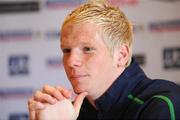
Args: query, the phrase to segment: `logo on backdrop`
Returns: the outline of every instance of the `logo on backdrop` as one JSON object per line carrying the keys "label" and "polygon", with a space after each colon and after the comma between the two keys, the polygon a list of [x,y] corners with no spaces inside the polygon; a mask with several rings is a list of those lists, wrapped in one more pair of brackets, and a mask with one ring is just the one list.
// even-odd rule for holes
{"label": "logo on backdrop", "polygon": [[144,66],[146,63],[146,58],[144,54],[133,54],[133,58],[142,66]]}
{"label": "logo on backdrop", "polygon": [[48,30],[45,34],[46,39],[49,40],[59,40],[60,38],[60,30]]}
{"label": "logo on backdrop", "polygon": [[9,120],[28,120],[28,113],[13,113],[9,115]]}
{"label": "logo on backdrop", "polygon": [[33,32],[31,30],[27,29],[24,29],[20,30],[3,30],[5,31],[0,30],[0,42],[12,41],[21,40],[31,40],[33,35]]}
{"label": "logo on backdrop", "polygon": [[28,12],[40,11],[39,10],[39,2],[37,1],[15,1],[17,2],[13,1],[7,1],[7,2],[4,0],[5,1],[1,1],[0,4],[0,14],[13,13]]}
{"label": "logo on backdrop", "polygon": [[49,9],[64,8],[77,6],[77,5],[81,4],[84,0],[46,0],[45,5],[48,9]]}
{"label": "logo on backdrop", "polygon": [[166,21],[154,22],[153,22],[149,24],[149,30],[153,32],[171,32],[180,31],[180,19],[176,20]]}
{"label": "logo on backdrop", "polygon": [[29,57],[26,55],[18,55],[16,56],[10,56],[8,60],[9,64],[8,63],[9,67],[9,74],[10,76],[23,75],[28,75],[29,73]]}
{"label": "logo on backdrop", "polygon": [[166,48],[163,50],[163,54],[164,66],[165,69],[175,69],[173,68],[178,69],[180,69],[180,47],[175,47],[173,48]]}
{"label": "logo on backdrop", "polygon": [[133,27],[133,31],[135,34],[138,33],[143,32],[145,29],[143,24],[135,24]]}
{"label": "logo on backdrop", "polygon": [[[46,0],[45,5],[48,9],[64,8],[70,7],[74,7],[83,3],[87,1],[85,0]],[[138,0],[109,0],[110,3],[116,5],[134,5],[138,3]]]}
{"label": "logo on backdrop", "polygon": [[59,68],[63,67],[62,59],[59,57],[50,57],[52,58],[48,58],[46,61],[46,64],[48,68]]}
{"label": "logo on backdrop", "polygon": [[8,88],[4,89],[0,89],[0,99],[14,99],[29,98],[31,96],[34,90],[30,88]]}
{"label": "logo on backdrop", "polygon": [[138,3],[138,0],[109,0],[110,3],[117,6],[118,5],[134,5]]}
{"label": "logo on backdrop", "polygon": [[178,2],[180,0],[152,0],[154,1],[165,2],[170,3],[174,2]]}

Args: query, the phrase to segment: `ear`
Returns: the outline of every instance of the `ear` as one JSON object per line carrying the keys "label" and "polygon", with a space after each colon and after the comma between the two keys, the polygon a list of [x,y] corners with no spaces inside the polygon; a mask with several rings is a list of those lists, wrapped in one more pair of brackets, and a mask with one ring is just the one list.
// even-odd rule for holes
{"label": "ear", "polygon": [[126,65],[128,61],[130,53],[130,49],[127,45],[123,44],[117,51],[117,67],[126,67]]}

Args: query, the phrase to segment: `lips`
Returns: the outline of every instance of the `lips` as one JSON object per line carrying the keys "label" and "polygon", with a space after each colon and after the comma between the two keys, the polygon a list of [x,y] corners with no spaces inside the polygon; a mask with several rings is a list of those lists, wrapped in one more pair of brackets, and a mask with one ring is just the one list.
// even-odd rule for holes
{"label": "lips", "polygon": [[70,76],[71,79],[74,80],[72,79],[78,80],[82,79],[86,77],[88,77],[88,75],[74,75]]}

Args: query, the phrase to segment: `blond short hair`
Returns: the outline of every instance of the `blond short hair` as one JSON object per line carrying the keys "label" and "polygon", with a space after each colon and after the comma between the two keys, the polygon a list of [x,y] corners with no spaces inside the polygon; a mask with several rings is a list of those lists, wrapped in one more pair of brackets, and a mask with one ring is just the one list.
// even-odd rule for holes
{"label": "blond short hair", "polygon": [[[101,26],[102,26],[102,33],[103,39],[105,43],[109,49],[111,53],[113,53],[115,49],[121,47],[121,45],[126,44],[130,49],[131,50],[132,49],[132,45],[133,33],[132,26],[128,19],[122,11],[117,7],[115,7],[111,5],[105,0],[91,0],[83,4],[70,13],[66,18],[62,26],[62,27],[66,25],[68,23],[75,23],[92,22]],[[129,60],[128,61],[126,65],[128,67],[131,61],[132,53],[130,52]]]}

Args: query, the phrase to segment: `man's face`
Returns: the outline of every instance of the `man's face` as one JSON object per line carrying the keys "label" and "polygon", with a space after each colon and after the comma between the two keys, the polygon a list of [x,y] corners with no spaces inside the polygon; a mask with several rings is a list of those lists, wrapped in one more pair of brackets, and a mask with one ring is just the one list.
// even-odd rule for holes
{"label": "man's face", "polygon": [[74,24],[69,23],[63,27],[62,30],[61,43],[61,47],[63,54],[63,62],[64,66],[67,76],[70,81],[72,85],[74,90],[77,94],[83,92],[88,92],[90,96],[98,97],[104,93],[116,78],[118,76],[115,57],[112,57],[112,55],[110,55],[110,52],[107,47],[104,43],[102,39],[101,33],[100,26],[97,25],[92,23]]}

